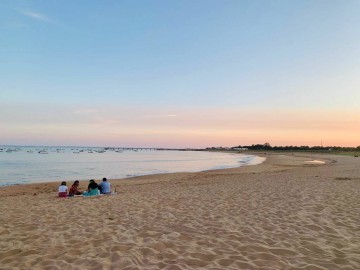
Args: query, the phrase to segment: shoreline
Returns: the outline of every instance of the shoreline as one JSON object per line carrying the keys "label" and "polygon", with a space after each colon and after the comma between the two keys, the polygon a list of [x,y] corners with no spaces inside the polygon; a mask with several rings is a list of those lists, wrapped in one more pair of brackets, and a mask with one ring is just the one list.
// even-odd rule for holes
{"label": "shoreline", "polygon": [[[98,155],[86,152],[80,155],[74,155],[69,151],[65,153],[66,156],[56,153],[46,158],[28,155],[23,148],[21,154],[13,156],[11,153],[8,158],[7,154],[2,158],[0,163],[5,165],[0,182],[0,186],[13,186],[25,184],[56,182],[82,180],[87,180],[101,177],[106,177],[110,179],[124,179],[133,177],[164,173],[191,172],[198,172],[210,170],[230,168],[255,164],[263,162],[260,157],[243,153],[226,153],[228,152],[215,153],[211,151],[203,151],[203,154],[198,151],[191,151],[191,153],[177,154],[178,151],[157,151],[153,155],[154,151],[141,151],[141,154],[134,154],[130,151],[123,154],[119,154],[109,151],[109,153]],[[17,161],[24,159],[18,166]],[[19,166],[25,170],[18,170]],[[7,163],[12,164],[7,167]]]}
{"label": "shoreline", "polygon": [[[259,166],[265,163],[269,155],[283,156],[289,156],[284,154],[272,153],[264,153],[263,151],[260,153],[247,151],[246,153],[238,152],[233,152],[221,151],[222,153],[237,154],[261,157],[265,158],[265,160],[258,164],[252,164],[242,165],[235,167],[230,168],[212,169],[207,170],[203,171],[193,172],[180,172],[160,173],[141,175],[128,177],[117,179],[112,179],[108,178],[109,182],[114,182],[113,188],[121,185],[122,184],[130,185],[133,184],[137,184],[134,181],[141,183],[147,182],[152,183],[156,183],[156,180],[153,181],[152,179],[162,179],[178,175],[186,175],[191,174],[219,172],[224,171],[242,168],[250,166]],[[69,189],[74,181],[64,180],[60,180],[58,181],[27,183],[16,184],[12,185],[0,186],[0,196],[4,196],[25,195],[37,195],[40,191],[40,193],[49,192],[53,189],[56,193],[57,188],[62,181],[66,181]],[[80,182],[80,190],[86,190],[87,186],[90,179],[77,180]],[[312,159],[309,157],[299,157],[301,158],[305,158],[303,162],[304,162],[308,159]],[[95,179],[98,183],[101,182],[101,179]]]}
{"label": "shoreline", "polygon": [[[305,163],[312,160],[311,155],[299,153],[270,153],[262,151],[263,152],[251,152],[247,151],[246,154],[241,152],[235,153],[234,154],[250,155],[266,158],[261,164],[251,164],[231,168],[217,169],[213,169],[196,172],[181,172],[169,173],[151,174],[135,176],[117,179],[108,179],[112,184],[113,189],[121,186],[122,184],[129,185],[140,183],[156,183],[158,178],[160,182],[172,177],[181,176],[187,177],[188,175],[206,173],[221,173],[223,170],[225,174],[229,170],[244,168],[254,166],[260,166],[267,162],[268,158],[272,156],[286,156],[299,159],[295,161],[291,161],[283,162],[282,166],[312,166],[321,166],[326,165],[331,162],[329,161],[322,164],[307,164]],[[35,196],[41,193],[47,193],[53,191],[57,194],[57,188],[62,180],[60,180],[56,182],[49,182],[27,183],[4,186],[0,186],[0,196],[34,195]],[[80,190],[86,190],[89,180],[89,179],[83,180],[79,180],[80,184]],[[69,189],[74,181],[63,180],[67,182]],[[100,184],[101,179],[94,179]],[[261,168],[257,168],[256,171]]]}
{"label": "shoreline", "polygon": [[[104,177],[106,177],[110,180],[115,180],[115,181],[132,179],[134,178],[151,176],[152,175],[166,174],[187,173],[193,173],[210,171],[217,170],[222,170],[236,168],[246,166],[251,166],[261,164],[263,161],[259,163],[252,164],[253,160],[248,161],[243,164],[242,160],[238,162],[237,166],[233,165],[227,165],[217,166],[220,168],[213,168],[197,171],[184,171],[174,172],[148,173],[135,175],[127,175],[121,178],[110,178],[104,174]],[[47,185],[53,183],[59,184],[63,181],[67,181],[67,185],[72,184],[76,180],[83,182],[87,182],[91,179],[95,178],[91,178],[86,179],[82,179],[68,180],[67,178],[61,179],[54,181],[38,180],[34,182],[21,182],[12,184],[8,184],[0,185],[0,189],[6,187],[13,187],[25,185],[42,184]],[[237,154],[250,157],[251,155],[255,159],[259,158],[261,155],[256,155],[252,153],[229,152],[224,151],[220,153],[233,154],[237,155]],[[95,179],[96,181],[101,181],[101,179]],[[213,151],[205,151],[210,153]]]}
{"label": "shoreline", "polygon": [[[0,188],[0,269],[18,268],[25,269],[150,269],[276,269],[360,269],[359,235],[360,183],[360,160],[350,156],[314,155],[296,153],[289,155],[266,153],[267,160],[263,164],[194,173],[177,173],[143,176],[119,180],[110,180],[113,186],[118,186],[117,195],[96,197],[89,199],[77,198],[65,199],[57,198],[56,189],[59,183],[31,184]],[[303,163],[310,160],[325,160],[325,165]],[[81,181],[81,187],[87,186],[87,181]]]}

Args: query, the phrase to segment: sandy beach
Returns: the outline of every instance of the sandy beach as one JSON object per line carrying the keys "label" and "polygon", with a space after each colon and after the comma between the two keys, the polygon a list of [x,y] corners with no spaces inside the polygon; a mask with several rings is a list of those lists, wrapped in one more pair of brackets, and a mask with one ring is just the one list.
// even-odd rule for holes
{"label": "sandy beach", "polygon": [[[123,180],[109,180],[117,190],[117,195],[82,198],[57,198],[57,183],[23,185],[0,188],[0,269],[218,269],[360,269],[360,157],[301,154],[263,154],[267,159],[263,164],[230,169],[193,173],[182,173],[146,176]],[[82,181],[81,188],[86,188],[88,181]],[[326,163],[311,162],[316,160]]]}

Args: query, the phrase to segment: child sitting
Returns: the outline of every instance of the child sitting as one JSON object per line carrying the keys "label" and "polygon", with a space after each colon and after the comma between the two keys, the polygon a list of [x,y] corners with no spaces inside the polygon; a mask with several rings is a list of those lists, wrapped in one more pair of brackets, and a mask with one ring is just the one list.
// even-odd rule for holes
{"label": "child sitting", "polygon": [[58,190],[58,196],[61,197],[67,197],[68,186],[67,188],[66,183],[64,180],[59,187]]}

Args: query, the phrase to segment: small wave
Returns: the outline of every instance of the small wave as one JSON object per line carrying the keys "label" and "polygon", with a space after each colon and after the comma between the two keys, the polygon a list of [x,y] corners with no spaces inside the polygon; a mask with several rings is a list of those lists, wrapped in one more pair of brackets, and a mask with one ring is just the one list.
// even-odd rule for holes
{"label": "small wave", "polygon": [[0,186],[12,186],[24,184],[29,183],[31,182],[28,180],[18,180],[16,181],[6,181],[4,182],[0,181]]}
{"label": "small wave", "polygon": [[240,162],[240,166],[253,165],[255,165],[260,164],[266,160],[266,158],[250,155],[246,156],[243,156],[241,160],[238,161],[239,164]]}

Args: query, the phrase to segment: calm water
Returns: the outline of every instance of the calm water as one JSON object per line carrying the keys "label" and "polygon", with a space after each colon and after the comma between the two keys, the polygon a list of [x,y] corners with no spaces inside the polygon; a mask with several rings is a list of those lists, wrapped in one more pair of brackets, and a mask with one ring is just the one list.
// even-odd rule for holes
{"label": "calm water", "polygon": [[[192,172],[259,164],[266,159],[251,155],[246,155],[222,153],[191,151],[186,151],[126,150],[117,152],[114,150],[108,150],[102,153],[100,148],[53,148],[25,147],[16,148],[0,147],[0,168],[0,185],[10,185],[28,183],[68,180],[76,180],[99,179],[106,177],[110,179],[162,173],[181,172]],[[45,150],[45,154],[37,153],[42,150]]]}

